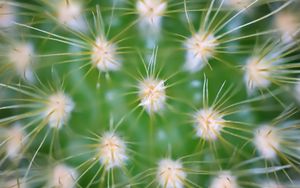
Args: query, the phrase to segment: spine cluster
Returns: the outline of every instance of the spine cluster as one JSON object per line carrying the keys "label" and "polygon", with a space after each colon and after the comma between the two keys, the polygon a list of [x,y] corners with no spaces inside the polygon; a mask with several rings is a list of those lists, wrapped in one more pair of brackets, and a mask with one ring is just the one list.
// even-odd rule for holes
{"label": "spine cluster", "polygon": [[131,187],[192,188],[196,187],[223,188],[298,188],[300,183],[300,120],[299,116],[300,88],[300,47],[299,43],[300,23],[300,3],[295,0],[96,0],[35,0],[31,1],[11,0],[0,0],[0,188],[27,188],[50,187],[61,188],[90,187],[124,188]]}

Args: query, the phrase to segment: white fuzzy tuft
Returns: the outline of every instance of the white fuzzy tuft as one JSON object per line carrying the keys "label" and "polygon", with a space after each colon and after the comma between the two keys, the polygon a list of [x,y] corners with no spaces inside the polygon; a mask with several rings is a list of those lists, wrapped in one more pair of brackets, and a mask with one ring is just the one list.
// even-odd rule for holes
{"label": "white fuzzy tuft", "polygon": [[117,46],[114,44],[108,41],[103,37],[97,37],[95,45],[92,50],[92,55],[91,57],[93,65],[97,67],[99,70],[104,72],[108,71],[112,71],[119,70],[120,66],[120,58],[117,53]]}
{"label": "white fuzzy tuft", "polygon": [[184,47],[186,48],[186,57],[185,68],[187,71],[194,72],[201,70],[208,62],[208,60],[212,57],[215,52],[215,49],[218,44],[218,42],[215,38],[213,34],[209,33],[199,32],[198,33],[194,35],[190,38],[184,43]]}
{"label": "white fuzzy tuft", "polygon": [[183,169],[182,163],[178,161],[174,161],[170,159],[164,159],[160,161],[158,165],[158,170],[157,175],[158,181],[161,187],[168,188],[183,188],[184,186],[184,182],[187,176]]}
{"label": "white fuzzy tuft", "polygon": [[157,112],[163,109],[165,105],[166,99],[166,91],[165,93],[166,88],[163,80],[158,80],[150,77],[144,80],[139,83],[139,91],[140,105],[143,106],[148,113]]}
{"label": "white fuzzy tuft", "polygon": [[229,171],[226,171],[222,172],[213,179],[209,188],[237,188],[239,187],[237,181],[236,177],[232,175]]}
{"label": "white fuzzy tuft", "polygon": [[245,67],[245,73],[244,80],[247,86],[248,91],[251,93],[256,89],[259,88],[267,88],[271,83],[270,79],[272,71],[272,62],[267,61],[267,60],[256,57],[253,57],[249,58]]}
{"label": "white fuzzy tuft", "polygon": [[276,129],[270,126],[265,125],[256,130],[254,137],[254,144],[260,155],[266,159],[272,159],[276,158],[277,155],[276,150],[278,150],[280,147],[280,138]]}
{"label": "white fuzzy tuft", "polygon": [[25,139],[25,131],[19,126],[14,126],[14,127],[8,129],[6,132],[7,141],[5,147],[6,145],[6,153],[9,158],[13,159],[19,156],[20,156],[20,152],[23,147],[23,146],[25,142],[24,137]]}
{"label": "white fuzzy tuft", "polygon": [[44,112],[44,115],[47,119],[48,117],[49,126],[53,128],[60,128],[69,120],[71,113],[73,110],[75,105],[71,98],[63,93],[64,92],[57,92],[49,97],[48,99],[46,108]]}
{"label": "white fuzzy tuft", "polygon": [[0,2],[0,28],[8,27],[12,26],[15,21],[16,17],[15,19],[15,12],[14,7],[13,7],[8,3],[6,2],[8,1],[4,1]]}
{"label": "white fuzzy tuft", "polygon": [[33,55],[34,57],[34,52],[33,47],[31,43],[15,43],[9,50],[8,55],[8,59],[10,63],[12,63],[18,75],[24,79],[26,79],[30,81],[33,81],[32,64],[34,62]]}
{"label": "white fuzzy tuft", "polygon": [[195,126],[197,136],[203,138],[207,140],[216,140],[218,137],[222,129],[224,124],[224,120],[222,116],[222,115],[210,108],[208,109],[202,109],[197,112],[194,116]]}
{"label": "white fuzzy tuft", "polygon": [[84,31],[86,30],[85,24],[82,15],[82,6],[79,2],[75,1],[69,1],[67,4],[65,0],[62,0],[57,6],[57,18],[60,24],[65,25],[75,30]]}
{"label": "white fuzzy tuft", "polygon": [[106,133],[105,133],[101,139],[100,144],[100,149],[99,153],[100,161],[106,168],[108,170],[115,167],[120,167],[125,164],[125,162],[128,158],[126,154],[126,146],[125,142],[114,133],[110,132]]}
{"label": "white fuzzy tuft", "polygon": [[282,12],[278,14],[277,14],[275,18],[275,26],[279,31],[281,33],[282,39],[285,42],[292,42],[297,34],[299,34],[300,30],[300,21],[299,16],[290,12]]}
{"label": "white fuzzy tuft", "polygon": [[71,188],[75,187],[76,177],[77,179],[78,174],[74,169],[62,164],[61,164],[54,167],[50,181],[50,187],[65,188]]}
{"label": "white fuzzy tuft", "polygon": [[162,16],[164,15],[167,8],[167,2],[163,0],[138,0],[136,6],[137,11],[139,15],[140,23],[141,28],[145,27],[153,31],[159,32],[161,25]]}

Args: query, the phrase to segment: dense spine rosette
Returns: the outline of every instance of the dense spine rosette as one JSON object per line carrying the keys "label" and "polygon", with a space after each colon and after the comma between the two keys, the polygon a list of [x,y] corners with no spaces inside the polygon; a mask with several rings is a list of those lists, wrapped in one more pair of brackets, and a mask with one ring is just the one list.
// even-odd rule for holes
{"label": "dense spine rosette", "polygon": [[34,60],[34,54],[33,45],[30,43],[14,43],[10,48],[7,55],[8,60],[13,66],[16,71],[16,72],[21,78],[26,79],[30,81],[32,81],[34,77],[33,76],[32,67]]}
{"label": "dense spine rosette", "polygon": [[112,132],[106,132],[102,137],[100,142],[99,151],[99,156],[101,164],[103,164],[106,168],[108,170],[112,168],[118,167],[122,167],[124,165],[128,158],[126,151],[126,145],[125,143],[119,136]]}
{"label": "dense spine rosette", "polygon": [[153,42],[150,41],[156,41],[159,36],[161,28],[162,18],[165,15],[167,7],[167,1],[163,0],[138,0],[136,4],[136,7],[139,18],[139,25],[140,29],[143,34],[144,38],[145,36],[149,45]]}
{"label": "dense spine rosette", "polygon": [[277,155],[276,150],[279,150],[280,144],[280,137],[276,129],[269,126],[263,126],[256,130],[256,131],[254,139],[254,143],[258,151],[261,155],[263,157],[267,159],[274,159]]}
{"label": "dense spine rosette", "polygon": [[59,23],[68,27],[75,30],[84,31],[86,30],[86,27],[83,16],[82,17],[83,11],[82,6],[79,1],[75,0],[66,0],[68,1],[63,0],[59,0],[57,7],[57,19]]}
{"label": "dense spine rosette", "polygon": [[149,77],[139,83],[139,91],[140,105],[149,113],[157,112],[161,110],[165,107],[166,95],[166,91],[165,93],[166,87],[164,81],[162,80],[155,79],[151,77]]}
{"label": "dense spine rosette", "polygon": [[96,41],[92,50],[92,55],[91,57],[93,65],[99,69],[99,70],[104,72],[111,71],[119,70],[121,64],[120,63],[120,58],[117,52],[117,48],[116,44],[112,43],[111,42],[106,40],[105,38],[101,36],[96,39]]}
{"label": "dense spine rosette", "polygon": [[210,187],[211,188],[237,188],[240,186],[238,186],[236,177],[232,175],[231,174],[229,171],[223,171],[225,172],[220,172],[212,181]]}
{"label": "dense spine rosette", "polygon": [[62,92],[58,92],[48,97],[47,104],[44,113],[45,118],[47,118],[49,123],[49,126],[53,128],[61,128],[62,126],[63,125],[67,123],[75,106],[75,105],[71,98]]}
{"label": "dense spine rosette", "polygon": [[49,186],[53,187],[64,188],[74,188],[75,186],[76,179],[78,175],[76,171],[74,169],[63,164],[57,164],[53,169],[53,171],[50,177],[49,184]]}
{"label": "dense spine rosette", "polygon": [[6,138],[7,140],[5,144],[6,146],[6,153],[9,158],[13,159],[17,157],[21,157],[22,153],[21,152],[26,143],[25,135],[25,131],[19,126],[15,126],[6,130],[5,129]]}
{"label": "dense spine rosette", "polygon": [[213,140],[217,139],[220,134],[220,132],[224,125],[225,120],[223,119],[222,115],[210,108],[208,109],[202,109],[197,112],[196,113],[194,116],[195,120],[194,120],[196,124],[195,125],[196,135],[207,140]]}
{"label": "dense spine rosette", "polygon": [[160,186],[166,188],[183,188],[184,186],[184,182],[187,176],[180,161],[174,161],[170,159],[163,159],[159,162],[158,166],[158,170],[157,175],[158,181]]}
{"label": "dense spine rosette", "polygon": [[190,38],[185,41],[184,46],[186,49],[186,56],[185,69],[191,72],[195,72],[201,70],[204,66],[208,64],[208,60],[214,55],[216,46],[218,46],[218,42],[217,40],[212,33],[210,33],[199,31],[199,32],[195,34]]}

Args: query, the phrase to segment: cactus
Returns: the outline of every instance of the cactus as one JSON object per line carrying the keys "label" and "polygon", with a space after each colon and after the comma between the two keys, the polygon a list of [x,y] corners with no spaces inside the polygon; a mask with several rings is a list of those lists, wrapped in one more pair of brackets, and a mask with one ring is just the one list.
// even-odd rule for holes
{"label": "cactus", "polygon": [[300,122],[299,118],[300,86],[299,74],[300,70],[299,44],[300,18],[298,0],[86,0],[0,0],[0,130],[0,188],[25,188],[52,187],[59,188],[126,187],[197,188],[298,188],[300,183]]}

